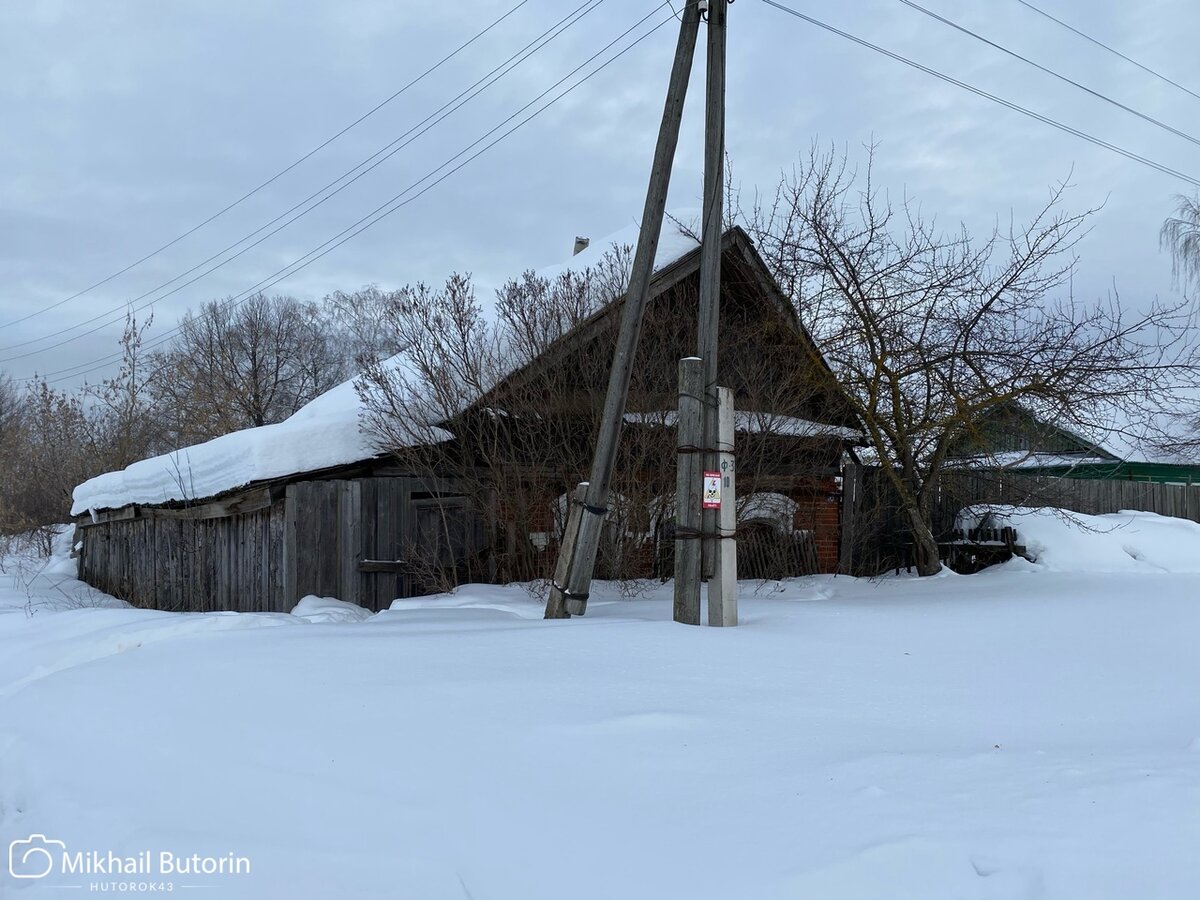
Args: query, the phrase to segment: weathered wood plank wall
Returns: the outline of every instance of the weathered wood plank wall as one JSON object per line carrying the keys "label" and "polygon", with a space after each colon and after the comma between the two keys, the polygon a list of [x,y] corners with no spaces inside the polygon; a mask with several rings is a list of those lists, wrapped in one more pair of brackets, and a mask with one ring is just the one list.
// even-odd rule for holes
{"label": "weathered wood plank wall", "polygon": [[287,612],[305,595],[332,596],[375,610],[385,609],[397,598],[420,592],[422,585],[413,575],[416,548],[422,546],[414,532],[413,500],[454,490],[450,483],[403,477],[369,477],[353,479],[298,482],[249,504],[215,503],[183,510],[135,508],[114,512],[101,522],[79,521],[76,538],[83,543],[79,561],[81,579],[136,606],[181,611]]}
{"label": "weathered wood plank wall", "polygon": [[158,514],[153,510],[142,510],[137,518],[126,518],[95,524],[81,523],[77,528],[77,540],[83,542],[79,560],[80,578],[98,588],[138,606],[180,611],[238,610],[243,611],[285,611],[281,573],[283,501],[269,507],[223,518],[197,519]]}

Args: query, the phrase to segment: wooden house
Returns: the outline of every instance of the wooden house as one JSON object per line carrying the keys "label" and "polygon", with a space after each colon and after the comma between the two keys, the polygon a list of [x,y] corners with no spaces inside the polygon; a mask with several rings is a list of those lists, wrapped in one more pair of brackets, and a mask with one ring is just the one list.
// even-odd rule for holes
{"label": "wooden house", "polygon": [[1175,454],[1156,452],[1147,441],[1133,440],[1129,429],[1113,429],[1098,438],[1089,437],[1039,418],[1019,404],[1009,403],[998,407],[980,418],[956,443],[950,455],[958,467],[1009,471],[1017,474],[1060,478],[1113,480],[1168,484],[1200,484],[1200,464]]}
{"label": "wooden house", "polygon": [[[383,451],[362,428],[360,400],[352,382],[339,386],[284,422],[230,435],[100,476],[75,489],[80,578],[135,605],[178,610],[288,611],[303,595],[333,596],[373,609],[439,588],[429,573],[463,571],[470,577],[505,578],[521,572],[496,563],[514,548],[552,560],[556,552],[555,508],[586,467],[560,462],[587,458],[593,438],[586,425],[603,383],[624,297],[606,304],[446,422],[436,435]],[[858,439],[858,427],[827,367],[746,234],[736,227],[723,236],[720,382],[734,388],[739,417],[739,478],[747,490],[740,527],[748,549],[782,539],[805,549],[797,564],[804,571],[835,571],[838,557],[839,474],[843,455]],[[677,360],[694,352],[699,256],[697,242],[673,231],[659,251],[622,446],[672,447]],[[638,529],[625,525],[648,549],[640,560],[647,575],[663,569],[662,550],[672,544],[662,507]],[[520,434],[491,468],[470,462],[479,451],[465,437],[486,427],[488,434]],[[517,516],[510,491],[497,481],[511,474],[515,483],[537,485],[535,508]],[[647,480],[675,470],[670,450],[640,460]],[[469,500],[467,480],[489,482],[492,499],[485,512]],[[533,414],[512,414],[538,385],[554,384]],[[529,439],[553,419],[577,421],[579,428],[558,429],[545,440]],[[471,479],[463,478],[463,460],[472,464]]]}

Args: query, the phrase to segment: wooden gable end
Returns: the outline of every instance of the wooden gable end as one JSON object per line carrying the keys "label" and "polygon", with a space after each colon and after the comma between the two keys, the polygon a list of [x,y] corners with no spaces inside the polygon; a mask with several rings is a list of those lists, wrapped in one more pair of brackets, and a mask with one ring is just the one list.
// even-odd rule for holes
{"label": "wooden gable end", "polygon": [[1006,403],[982,416],[953,443],[950,455],[967,457],[996,453],[1020,453],[1086,457],[1117,461],[1118,457],[1100,446],[1068,430],[1043,421],[1017,403]]}
{"label": "wooden gable end", "polygon": [[[789,416],[841,427],[858,428],[855,418],[810,336],[803,329],[789,301],[782,295],[742,229],[731,229],[723,239],[719,382],[733,389],[737,408]],[[553,344],[538,359],[509,376],[475,405],[475,410],[529,406],[529,392],[539,392],[546,408],[563,414],[594,415],[602,400],[625,299],[620,297]],[[696,353],[699,283],[699,249],[656,273],[647,307],[627,404],[628,411],[654,412],[676,408],[678,360]]]}

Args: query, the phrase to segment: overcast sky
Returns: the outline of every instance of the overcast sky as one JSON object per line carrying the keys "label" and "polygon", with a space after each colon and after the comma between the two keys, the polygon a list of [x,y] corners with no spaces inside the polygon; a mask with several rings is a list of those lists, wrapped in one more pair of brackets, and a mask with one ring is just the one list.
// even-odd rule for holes
{"label": "overcast sky", "polygon": [[[329,138],[512,7],[518,0],[418,3],[411,0],[5,0],[0,5],[0,369],[22,378],[101,360],[116,349],[123,304],[154,301],[151,340],[167,331],[189,305],[242,293],[312,250],[446,162],[656,8],[652,0],[606,0],[491,87],[326,203],[228,264],[166,298],[153,290],[259,228],[416,125],[576,8],[573,0],[530,0],[471,47],[261,192],[141,265],[66,303],[60,302],[183,234]],[[753,0],[739,0],[729,9],[728,150],[744,193],[768,188],[813,140],[845,146],[860,160],[865,143],[878,142],[877,180],[896,195],[906,192],[949,226],[961,220],[977,231],[1034,211],[1054,183],[1070,177],[1072,210],[1105,204],[1084,244],[1075,293],[1086,298],[1116,289],[1131,304],[1173,294],[1169,259],[1158,250],[1157,233],[1174,195],[1194,187],[901,65]],[[673,18],[609,67],[439,185],[270,290],[312,299],[372,282],[390,288],[468,270],[484,285],[564,259],[576,234],[599,237],[635,222],[640,214],[677,27]],[[1200,146],[1131,116],[925,17],[896,0],[790,0],[789,6],[1186,174],[1200,178]],[[925,0],[924,6],[1182,131],[1200,135],[1200,102],[1056,26],[1013,0]],[[1200,93],[1200,7],[1186,0],[1132,3],[1036,0],[1044,9]],[[701,181],[703,53],[697,59],[672,188],[672,207],[698,207]],[[613,51],[670,16],[661,8]]]}

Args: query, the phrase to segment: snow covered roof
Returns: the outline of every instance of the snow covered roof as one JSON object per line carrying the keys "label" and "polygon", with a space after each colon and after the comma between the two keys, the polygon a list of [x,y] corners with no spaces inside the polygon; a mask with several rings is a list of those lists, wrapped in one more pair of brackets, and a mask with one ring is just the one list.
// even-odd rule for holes
{"label": "snow covered roof", "polygon": [[949,467],[978,466],[997,466],[1009,469],[1025,469],[1107,464],[1112,465],[1120,461],[1113,458],[1089,453],[1070,454],[1062,453],[1042,453],[1031,451],[1013,450],[1015,451],[1001,451],[969,457],[957,457],[946,460]]}
{"label": "snow covered roof", "polygon": [[[676,262],[700,246],[699,241],[680,227],[680,223],[693,232],[699,232],[699,213],[694,210],[677,210],[669,213],[663,222],[653,268],[656,272]],[[566,272],[581,273],[586,269],[596,267],[610,251],[624,247],[636,247],[639,235],[639,227],[635,222],[605,237],[591,242],[588,247],[565,262],[538,270],[535,274],[550,281]]]}
{"label": "snow covered roof", "polygon": [[[93,510],[117,508],[136,503],[155,504],[205,499],[254,483],[361,461],[380,455],[379,448],[360,427],[361,405],[352,378],[317,397],[283,422],[230,433],[201,444],[137,462],[121,470],[97,476],[74,488],[72,516]],[[452,437],[448,432],[437,432],[443,440]]]}
{"label": "snow covered roof", "polygon": [[1020,426],[1028,429],[1030,447],[1026,449],[971,452],[948,461],[952,465],[986,465],[1016,469],[1108,464],[1116,463],[1194,466],[1199,462],[1178,439],[1195,425],[1189,413],[1195,407],[1183,403],[1182,412],[1167,408],[1137,412],[1110,408],[1090,424],[1069,423],[1069,427],[1051,417],[1042,417],[1022,405],[1012,403],[989,414],[1026,418]]}
{"label": "snow covered roof", "polygon": [[[131,464],[126,469],[97,476],[74,488],[72,516],[92,510],[118,508],[136,503],[155,504],[205,499],[254,483],[366,460],[379,455],[379,449],[360,427],[361,406],[353,378],[314,399],[282,423],[234,432],[203,443]],[[596,241],[566,262],[537,271],[538,275],[551,280],[566,271],[579,272],[596,265],[612,248],[636,245],[640,228],[635,223]],[[677,211],[664,221],[655,259],[655,272],[679,260],[699,246],[698,240],[685,233],[673,220],[689,224],[696,216],[694,211]],[[443,430],[438,436],[447,440],[452,436]],[[388,363],[403,365],[398,357]]]}
{"label": "snow covered roof", "polygon": [[[584,275],[589,270],[598,271],[607,253],[637,246],[638,228],[636,222],[590,243],[586,249],[577,253],[565,262],[534,271],[534,275],[550,283],[563,274]],[[677,263],[700,247],[700,242],[690,234],[700,227],[700,214],[695,210],[675,210],[667,213],[659,237],[659,245],[655,249],[653,275]],[[568,343],[572,335],[576,335],[597,319],[611,313],[625,297],[625,291],[605,301],[584,320],[555,338],[548,349]],[[515,355],[510,367],[494,373],[490,384],[486,384],[479,397],[466,402],[463,408],[468,408],[486,397],[507,379],[538,364],[539,360],[518,359]]]}
{"label": "snow covered roof", "polygon": [[[863,438],[862,432],[851,428],[768,412],[735,410],[735,430],[744,433],[762,433],[793,437],[833,437],[845,440],[855,440]],[[647,412],[627,412],[624,417],[625,422],[632,424],[643,424],[655,426],[674,427],[678,416],[676,409]]]}

